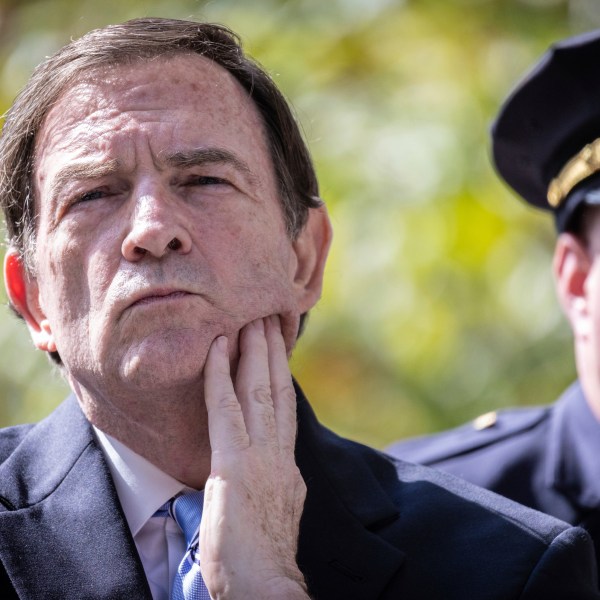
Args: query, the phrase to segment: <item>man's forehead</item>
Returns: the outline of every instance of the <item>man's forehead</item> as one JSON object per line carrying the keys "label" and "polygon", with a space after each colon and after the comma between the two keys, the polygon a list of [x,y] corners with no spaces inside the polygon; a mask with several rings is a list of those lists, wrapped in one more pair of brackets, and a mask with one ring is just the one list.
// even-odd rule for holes
{"label": "man's forehead", "polygon": [[200,56],[184,53],[152,60],[141,60],[91,72],[79,78],[64,92],[46,118],[36,139],[34,166],[34,187],[38,193],[46,183],[54,189],[65,177],[57,175],[85,165],[84,172],[94,165],[112,163],[120,165],[119,172],[133,172],[142,155],[148,151],[156,167],[169,165],[169,157],[192,152],[196,158],[199,150],[216,150],[229,157],[227,163],[232,166],[243,165],[239,172],[256,181],[273,179],[273,167],[263,120],[248,93],[236,79],[216,63]]}
{"label": "man's forehead", "polygon": [[[178,53],[149,59],[140,59],[106,67],[100,67],[77,78],[63,92],[45,118],[36,140],[36,156],[59,144],[69,145],[69,140],[80,140],[88,135],[95,136],[94,126],[116,133],[124,127],[126,116],[135,113],[142,116],[142,120],[164,122],[181,120],[180,111],[192,109],[202,110],[205,119],[227,126],[234,122],[240,126],[256,127],[264,133],[263,121],[248,93],[228,71],[213,61],[199,55],[190,53]],[[247,132],[240,128],[240,136]]]}
{"label": "man's forehead", "polygon": [[[141,58],[88,69],[70,82],[61,93],[49,114],[64,102],[84,104],[96,99],[99,88],[108,97],[112,91],[119,98],[135,97],[139,101],[140,89],[142,94],[144,83],[149,84],[164,81],[165,85],[169,82],[189,87],[191,92],[224,95],[234,94],[249,99],[248,94],[239,83],[225,68],[211,60],[198,54],[181,52],[152,58]],[[183,102],[189,98],[180,97],[178,101]],[[135,87],[131,87],[132,82]]]}

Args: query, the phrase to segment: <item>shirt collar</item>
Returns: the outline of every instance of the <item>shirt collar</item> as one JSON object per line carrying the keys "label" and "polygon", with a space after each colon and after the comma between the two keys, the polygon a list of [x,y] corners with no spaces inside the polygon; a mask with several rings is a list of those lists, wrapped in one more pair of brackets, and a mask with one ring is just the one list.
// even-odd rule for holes
{"label": "shirt collar", "polygon": [[556,404],[551,425],[549,450],[548,475],[553,486],[559,489],[580,507],[595,508],[600,506],[600,444],[600,423],[591,410],[578,381],[568,389]]}
{"label": "shirt collar", "polygon": [[161,470],[153,464],[111,436],[94,427],[95,434],[106,459],[114,482],[119,499],[131,532],[134,537],[159,508],[172,497],[187,489],[185,485]]}

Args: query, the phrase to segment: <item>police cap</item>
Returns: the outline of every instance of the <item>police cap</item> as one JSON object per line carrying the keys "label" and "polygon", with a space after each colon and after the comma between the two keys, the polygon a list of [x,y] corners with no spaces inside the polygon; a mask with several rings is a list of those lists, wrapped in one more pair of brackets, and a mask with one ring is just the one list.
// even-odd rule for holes
{"label": "police cap", "polygon": [[585,204],[600,205],[600,30],[573,37],[553,45],[527,75],[520,81],[504,103],[492,128],[492,154],[497,171],[516,192],[532,205],[553,211],[559,231],[569,230],[578,206]]}

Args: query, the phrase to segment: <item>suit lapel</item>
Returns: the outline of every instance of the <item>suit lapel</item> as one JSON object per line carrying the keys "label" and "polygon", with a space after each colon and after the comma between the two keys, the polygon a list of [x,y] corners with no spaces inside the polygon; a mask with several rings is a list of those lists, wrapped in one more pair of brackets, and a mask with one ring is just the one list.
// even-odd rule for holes
{"label": "suit lapel", "polygon": [[298,464],[307,485],[307,495],[301,525],[298,557],[299,565],[306,577],[310,592],[318,599],[370,600],[384,597],[384,590],[400,569],[404,559],[405,554],[387,542],[379,532],[398,518],[398,510],[383,489],[378,477],[397,479],[395,468],[374,452],[365,453],[365,448],[338,437],[320,425],[298,387],[299,404],[298,409],[299,430],[296,456]]}
{"label": "suit lapel", "polygon": [[70,398],[48,418],[33,428],[8,460],[0,466],[0,501],[6,509],[0,513],[0,558],[20,599],[57,598],[66,599],[95,598],[151,598],[150,593],[136,549],[125,520],[101,451],[96,445],[90,428],[74,399]]}

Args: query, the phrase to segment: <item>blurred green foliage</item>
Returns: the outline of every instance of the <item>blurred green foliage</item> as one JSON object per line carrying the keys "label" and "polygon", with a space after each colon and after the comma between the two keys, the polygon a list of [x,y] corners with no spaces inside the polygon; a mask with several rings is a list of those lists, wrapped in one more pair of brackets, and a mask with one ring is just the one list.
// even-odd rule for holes
{"label": "blurred green foliage", "polygon": [[[69,40],[90,29],[137,16],[163,16],[223,22],[240,33],[249,52],[265,65],[294,106],[311,147],[336,233],[322,301],[312,313],[309,326],[293,358],[293,369],[324,422],[343,434],[379,446],[397,438],[452,426],[494,407],[551,402],[574,376],[571,335],[555,300],[550,266],[554,235],[550,218],[526,208],[496,179],[488,159],[488,127],[501,100],[526,69],[554,40],[600,25],[600,11],[595,0],[255,0],[247,3],[232,0],[190,1],[0,0],[0,107],[5,110],[36,64]],[[0,316],[0,390],[0,424],[39,419],[63,398],[67,389],[39,352],[34,351],[24,326],[5,310]]]}

